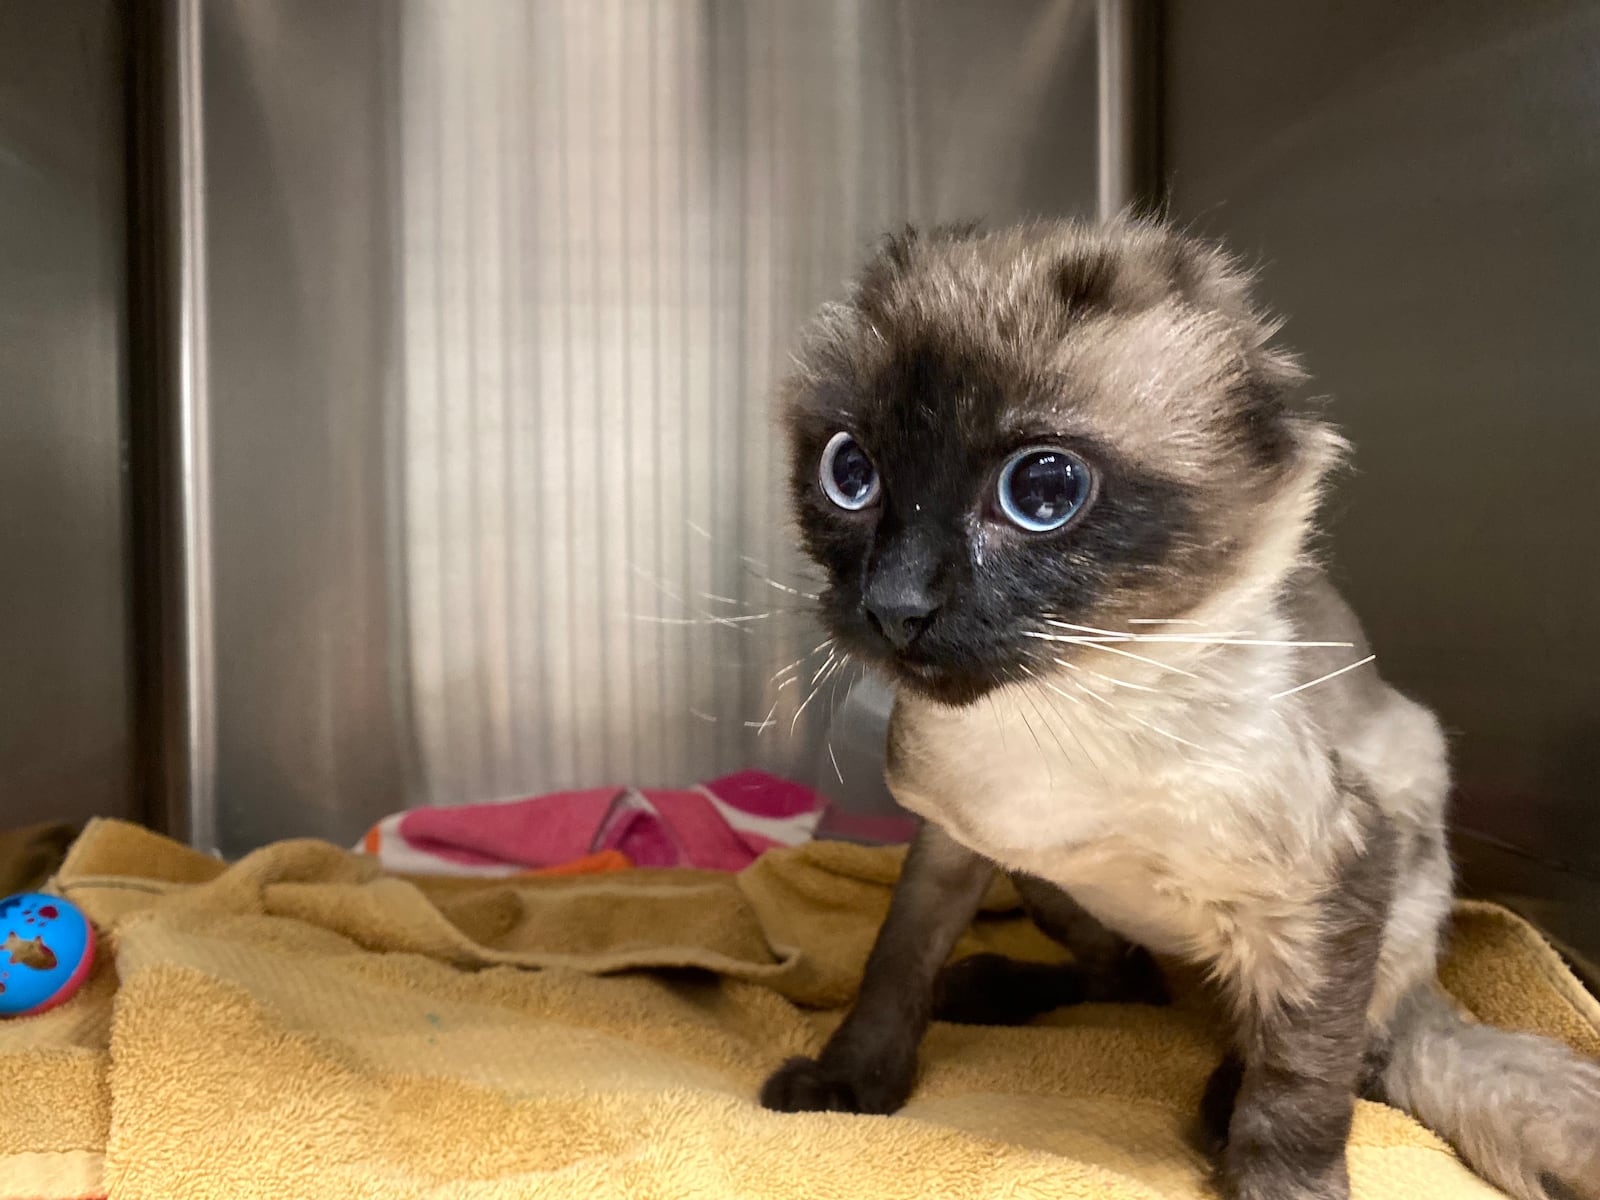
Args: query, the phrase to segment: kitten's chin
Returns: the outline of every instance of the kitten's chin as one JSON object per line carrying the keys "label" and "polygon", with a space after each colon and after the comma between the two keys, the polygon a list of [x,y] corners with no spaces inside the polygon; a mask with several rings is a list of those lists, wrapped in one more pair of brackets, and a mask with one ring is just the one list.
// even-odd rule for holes
{"label": "kitten's chin", "polygon": [[890,668],[900,690],[951,707],[962,707],[977,702],[999,683],[987,676],[969,672],[958,672],[930,664],[902,661],[895,661]]}

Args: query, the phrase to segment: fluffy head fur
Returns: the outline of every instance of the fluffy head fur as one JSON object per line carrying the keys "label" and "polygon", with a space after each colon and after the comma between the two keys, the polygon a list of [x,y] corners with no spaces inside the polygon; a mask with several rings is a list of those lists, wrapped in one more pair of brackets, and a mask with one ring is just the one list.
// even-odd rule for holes
{"label": "fluffy head fur", "polygon": [[[1294,569],[1319,482],[1343,447],[1330,428],[1285,406],[1301,375],[1292,359],[1268,344],[1277,327],[1248,303],[1243,275],[1221,251],[1161,227],[1134,222],[1105,227],[1049,223],[985,234],[963,228],[891,237],[862,274],[847,302],[825,308],[809,332],[783,400],[791,439],[793,504],[808,552],[829,572],[822,613],[844,649],[885,669],[901,686],[948,703],[966,703],[1025,675],[1040,662],[1042,619],[1121,629],[1129,619],[1179,617],[1244,574],[1260,576],[1259,549],[1273,540],[1269,573],[1281,580]],[[1028,534],[1005,520],[994,499],[999,471],[1009,454],[1039,444],[1065,447],[1089,464],[1095,484],[1086,508],[1059,532]],[[834,506],[819,482],[819,463],[830,436],[849,432],[873,461],[883,486],[876,502],[856,513]],[[896,648],[871,622],[862,599],[886,571],[929,594],[937,608],[911,644]]]}

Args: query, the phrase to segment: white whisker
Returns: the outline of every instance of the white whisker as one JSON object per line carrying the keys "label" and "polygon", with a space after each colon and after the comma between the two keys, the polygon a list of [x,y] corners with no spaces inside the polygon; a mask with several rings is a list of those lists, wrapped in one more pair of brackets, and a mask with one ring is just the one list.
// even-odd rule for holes
{"label": "white whisker", "polygon": [[1214,638],[1192,637],[1181,635],[1141,635],[1131,640],[1143,643],[1157,643],[1203,645],[1230,645],[1299,648],[1354,648],[1354,643],[1346,641],[1303,641],[1222,637]]}
{"label": "white whisker", "polygon": [[1159,669],[1169,671],[1188,678],[1199,679],[1196,673],[1137,654],[1117,647],[1096,642],[1082,643],[1100,651],[1113,654],[1153,666]]}
{"label": "white whisker", "polygon": [[830,637],[825,639],[812,649],[790,663],[780,668],[772,674],[767,682],[769,686],[783,675],[798,668],[814,655],[833,643],[837,639]]}
{"label": "white whisker", "polygon": [[691,715],[700,720],[709,723],[718,723],[718,718],[714,715],[704,712],[693,707],[689,707],[689,711]]}
{"label": "white whisker", "polygon": [[1088,634],[1114,638],[1132,638],[1138,635],[1076,624],[1056,619],[1046,619],[1045,623],[1054,627],[1074,630]]}
{"label": "white whisker", "polygon": [[[685,608],[689,609],[711,623],[724,625],[743,633],[750,632],[737,623],[737,619],[717,616],[702,608],[689,604],[683,597],[672,590],[659,578],[646,571],[637,564],[629,564],[632,571],[654,587],[663,595]],[[679,619],[665,618],[648,618],[659,620],[665,623],[674,623]]]}
{"label": "white whisker", "polygon": [[819,594],[805,591],[782,583],[772,578],[759,569],[758,561],[747,555],[743,555],[740,560],[747,572],[760,581],[780,591],[812,601],[819,599]]}
{"label": "white whisker", "polygon": [[806,708],[817,695],[820,691],[820,684],[814,686],[797,710],[791,722],[790,735],[793,735],[797,727],[798,721]]}
{"label": "white whisker", "polygon": [[1053,660],[1059,665],[1069,669],[1086,673],[1116,686],[1149,693],[1159,693],[1161,689],[1124,680],[1109,676],[1058,657]]}
{"label": "white whisker", "polygon": [[1083,706],[1083,701],[1076,696],[1070,694],[1048,681],[1043,679],[1037,680],[1048,689],[1060,697],[1080,706]]}
{"label": "white whisker", "polygon": [[[836,659],[834,651],[830,650],[829,657],[820,670],[818,676],[814,676],[812,690],[796,712],[791,725],[791,736],[794,732],[800,717],[808,706],[814,700],[833,673],[842,668],[849,659],[849,655],[845,654]],[[828,663],[834,663],[830,671]]]}
{"label": "white whisker", "polygon": [[1206,748],[1184,738],[1170,731],[1128,714],[1123,714],[1126,718],[1146,729],[1187,747],[1205,752]]}
{"label": "white whisker", "polygon": [[1267,697],[1270,702],[1305,690],[1323,683],[1374,661],[1377,654],[1370,654],[1364,658],[1309,681]]}
{"label": "white whisker", "polygon": [[1006,743],[1004,725],[998,706],[995,702],[993,691],[988,695],[991,711],[994,716],[1003,752],[1006,752]]}
{"label": "white whisker", "polygon": [[837,778],[841,786],[845,783],[833,748],[830,740],[827,744],[828,753]]}
{"label": "white whisker", "polygon": [[1096,701],[1106,707],[1111,709],[1115,712],[1118,711],[1117,706],[1108,699],[1091,689],[1083,687],[1080,683],[1075,685],[1080,693]]}
{"label": "white whisker", "polygon": [[1028,718],[1026,713],[1019,708],[1018,714],[1035,744],[1039,755],[1047,770],[1047,779],[1053,783],[1053,769],[1049,757],[1044,751],[1037,734]]}
{"label": "white whisker", "polygon": [[782,697],[778,697],[774,702],[763,720],[758,723],[744,722],[745,728],[755,728],[759,736],[776,723],[773,718]]}
{"label": "white whisker", "polygon": [[650,623],[670,625],[717,625],[730,626],[742,632],[749,632],[741,627],[745,624],[770,618],[776,613],[770,611],[765,613],[738,615],[725,617],[712,615],[701,617],[676,617],[658,616],[651,614],[630,614],[630,619]]}

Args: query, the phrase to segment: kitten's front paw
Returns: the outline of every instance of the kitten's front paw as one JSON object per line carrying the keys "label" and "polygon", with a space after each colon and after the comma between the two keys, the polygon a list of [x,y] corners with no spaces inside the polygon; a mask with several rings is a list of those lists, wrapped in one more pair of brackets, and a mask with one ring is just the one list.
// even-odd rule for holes
{"label": "kitten's front paw", "polygon": [[784,1112],[824,1111],[871,1114],[888,1114],[900,1108],[910,1090],[912,1072],[884,1068],[868,1069],[855,1065],[827,1065],[815,1059],[796,1057],[785,1062],[764,1084],[760,1096],[761,1104],[768,1109]]}
{"label": "kitten's front paw", "polygon": [[1222,1182],[1219,1189],[1226,1200],[1351,1200],[1347,1181],[1316,1183],[1301,1181],[1288,1182],[1275,1179],[1252,1181],[1241,1184]]}
{"label": "kitten's front paw", "polygon": [[1350,1191],[1343,1153],[1333,1162],[1321,1164],[1268,1161],[1237,1155],[1231,1146],[1216,1180],[1218,1189],[1226,1200],[1350,1200]]}

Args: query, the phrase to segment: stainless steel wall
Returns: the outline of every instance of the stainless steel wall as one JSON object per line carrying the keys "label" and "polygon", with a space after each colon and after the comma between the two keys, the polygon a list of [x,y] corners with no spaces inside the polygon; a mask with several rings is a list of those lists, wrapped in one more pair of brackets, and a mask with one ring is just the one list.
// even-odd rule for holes
{"label": "stainless steel wall", "polygon": [[115,0],[80,0],[56,5],[0,0],[0,826],[97,814],[131,815],[134,799],[130,725],[122,409],[125,393],[125,358],[123,26]]}
{"label": "stainless steel wall", "polygon": [[751,763],[871,796],[882,787],[871,768],[834,771],[828,710],[857,703],[816,655],[786,688],[780,670],[816,645],[783,517],[780,458],[766,403],[798,323],[839,286],[871,238],[900,220],[1092,211],[1095,201],[1095,9],[1085,0],[840,0],[834,3],[595,0],[191,1],[180,103],[200,131],[177,165],[194,208],[193,363],[208,463],[191,493],[208,652],[195,679],[203,771],[189,822],[196,839],[231,852],[288,834],[353,838],[376,815],[407,804],[455,802],[599,781],[682,782]]}
{"label": "stainless steel wall", "polygon": [[1580,0],[1317,3],[1224,2],[1166,5],[1165,163],[1173,213],[1260,259],[1265,298],[1290,316],[1287,332],[1358,447],[1358,472],[1343,482],[1335,506],[1334,548],[1342,582],[1369,624],[1387,675],[1437,708],[1454,737],[1461,850],[1472,886],[1510,896],[1600,962],[1600,473],[1600,338],[1600,6]]}

